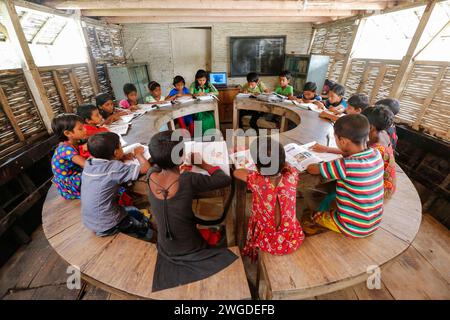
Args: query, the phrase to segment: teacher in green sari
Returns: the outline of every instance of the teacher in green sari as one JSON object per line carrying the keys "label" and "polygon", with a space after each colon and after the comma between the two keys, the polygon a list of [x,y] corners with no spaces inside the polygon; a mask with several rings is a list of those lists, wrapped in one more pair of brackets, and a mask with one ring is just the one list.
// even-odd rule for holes
{"label": "teacher in green sari", "polygon": [[[190,86],[190,93],[196,96],[207,95],[213,95],[218,96],[219,93],[217,89],[209,82],[208,77],[208,73],[204,70],[201,69],[196,72],[195,80]],[[206,130],[216,128],[215,124],[214,113],[211,111],[204,111],[206,112],[201,112],[194,114],[194,121],[201,121],[202,125],[202,134],[203,136]]]}

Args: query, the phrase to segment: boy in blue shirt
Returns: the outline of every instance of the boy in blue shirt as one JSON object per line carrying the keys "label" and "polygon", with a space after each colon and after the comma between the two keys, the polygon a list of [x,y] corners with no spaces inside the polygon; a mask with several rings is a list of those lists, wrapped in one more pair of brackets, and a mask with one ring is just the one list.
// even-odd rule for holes
{"label": "boy in blue shirt", "polygon": [[303,92],[301,95],[297,96],[297,101],[304,103],[313,103],[316,101],[322,101],[322,100],[321,96],[316,94],[317,86],[315,82],[306,82],[303,88]]}
{"label": "boy in blue shirt", "polygon": [[347,107],[347,102],[344,98],[345,92],[345,87],[337,83],[331,87],[329,92],[328,94],[328,98],[325,102],[324,104],[320,103],[321,107],[325,108],[330,111],[336,114],[343,114]]}

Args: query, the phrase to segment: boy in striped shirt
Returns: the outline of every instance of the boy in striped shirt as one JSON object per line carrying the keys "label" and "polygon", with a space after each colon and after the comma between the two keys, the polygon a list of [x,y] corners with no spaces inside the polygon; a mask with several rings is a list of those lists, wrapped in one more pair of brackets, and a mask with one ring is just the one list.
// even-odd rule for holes
{"label": "boy in striped shirt", "polygon": [[310,165],[307,170],[310,174],[319,174],[323,177],[330,180],[336,180],[336,206],[332,205],[328,209],[321,208],[313,216],[313,221],[322,226],[350,237],[358,238],[371,235],[378,229],[383,211],[383,200],[384,188],[383,184],[384,162],[378,150],[367,147],[370,126],[366,117],[359,114],[345,115],[337,120],[334,127],[335,131],[336,144],[342,152],[343,158],[328,162]]}

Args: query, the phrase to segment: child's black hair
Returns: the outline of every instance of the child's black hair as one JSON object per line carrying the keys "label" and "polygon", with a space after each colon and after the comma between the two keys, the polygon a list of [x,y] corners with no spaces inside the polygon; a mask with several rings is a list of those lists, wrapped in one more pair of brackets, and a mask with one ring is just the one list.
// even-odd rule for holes
{"label": "child's black hair", "polygon": [[169,130],[167,131],[159,132],[152,137],[148,145],[152,163],[156,164],[156,165],[162,169],[170,169],[180,165],[179,161],[183,154],[183,148],[180,149],[179,158],[174,160],[172,157],[172,151],[178,144],[183,142],[172,140],[172,135],[173,131]]}
{"label": "child's black hair", "polygon": [[317,86],[315,82],[306,82],[303,88],[303,91],[308,91],[315,92],[317,90]]}
{"label": "child's black hair", "polygon": [[159,83],[155,81],[151,81],[148,85],[148,89],[151,91],[154,91],[156,88],[161,87]]}
{"label": "child's black hair", "polygon": [[137,92],[137,89],[135,85],[131,83],[126,83],[123,87],[123,91],[126,96],[130,95],[129,94],[133,92]]}
{"label": "child's black hair", "polygon": [[362,114],[367,117],[370,124],[375,127],[377,131],[387,130],[393,124],[394,116],[393,112],[390,110],[388,106],[384,105],[375,105],[374,107],[365,109]]}
{"label": "child's black hair", "polygon": [[55,135],[58,137],[59,141],[63,142],[68,140],[68,138],[64,133],[64,131],[72,131],[75,127],[77,122],[79,122],[83,124],[83,119],[79,116],[73,113],[62,113],[64,114],[60,114],[53,118],[51,125],[51,127]]}
{"label": "child's black hair", "polygon": [[99,93],[95,98],[96,102],[96,106],[99,107],[100,107],[106,103],[106,102],[110,100],[113,101],[113,99],[111,95],[107,93]]}
{"label": "child's black hair", "polygon": [[119,136],[115,133],[111,132],[102,132],[94,135],[89,138],[87,142],[87,147],[89,152],[93,157],[103,159],[109,160],[113,159],[115,150],[120,148],[120,140]]}
{"label": "child's black hair", "polygon": [[95,110],[98,110],[98,108],[92,104],[82,104],[84,105],[80,105],[77,109],[77,115],[81,117],[83,119],[84,123],[88,120],[91,120],[92,114]]}
{"label": "child's black hair", "polygon": [[247,82],[256,82],[256,84],[259,80],[259,76],[258,73],[254,72],[249,72],[251,73],[248,73],[246,78],[247,80]]}
{"label": "child's black hair", "polygon": [[334,92],[336,95],[340,96],[344,96],[346,91],[344,86],[338,83],[334,83],[330,89],[330,91]]}
{"label": "child's black hair", "polygon": [[[259,137],[251,143],[250,150],[252,159],[254,159],[256,166],[260,172],[264,175],[273,175],[277,174],[282,170],[285,165],[286,157],[284,148],[282,144],[274,139],[270,137]],[[278,166],[271,172],[264,174],[264,169],[269,170],[273,167],[271,166],[278,161]],[[263,158],[267,157],[267,159]]]}
{"label": "child's black hair", "polygon": [[208,87],[209,85],[208,73],[205,70],[201,69],[200,69],[196,72],[195,77],[195,88],[198,90],[200,87],[200,83],[199,85],[198,79],[203,78],[207,79],[206,80],[204,87]]}
{"label": "child's black hair", "polygon": [[363,144],[367,142],[370,129],[370,125],[368,119],[364,115],[358,114],[352,114],[341,117],[335,122],[334,129],[335,135],[339,137],[343,137],[348,139],[357,144]]}
{"label": "child's black hair", "polygon": [[279,75],[279,77],[286,77],[287,80],[290,80],[292,76],[291,75],[290,71],[286,70],[283,70]]}
{"label": "child's black hair", "polygon": [[174,77],[172,85],[173,83],[174,87],[176,84],[182,82],[185,86],[185,80],[182,76],[178,75]]}
{"label": "child's black hair", "polygon": [[365,110],[365,109],[369,107],[369,99],[367,95],[362,93],[358,93],[353,95],[347,100],[348,104],[355,108],[361,109],[361,112]]}
{"label": "child's black hair", "polygon": [[390,98],[386,98],[376,102],[375,105],[383,105],[387,106],[391,110],[394,115],[396,115],[399,113],[400,109],[400,105],[398,100],[396,99]]}

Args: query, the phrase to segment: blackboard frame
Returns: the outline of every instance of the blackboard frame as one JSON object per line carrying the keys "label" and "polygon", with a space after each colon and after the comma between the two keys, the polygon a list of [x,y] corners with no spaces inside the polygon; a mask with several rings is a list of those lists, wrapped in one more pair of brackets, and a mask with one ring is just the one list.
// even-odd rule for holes
{"label": "blackboard frame", "polygon": [[[275,35],[273,36],[243,36],[229,37],[229,54],[230,58],[229,65],[229,73],[231,78],[236,77],[244,77],[248,74],[246,73],[233,73],[233,69],[232,65],[234,60],[233,51],[233,45],[232,45],[235,40],[246,39],[253,39],[257,40],[266,39],[282,39],[283,41],[283,49],[282,62],[280,65],[280,72],[284,66],[284,62],[286,54],[286,35]],[[259,73],[260,76],[278,76],[278,73]]]}

